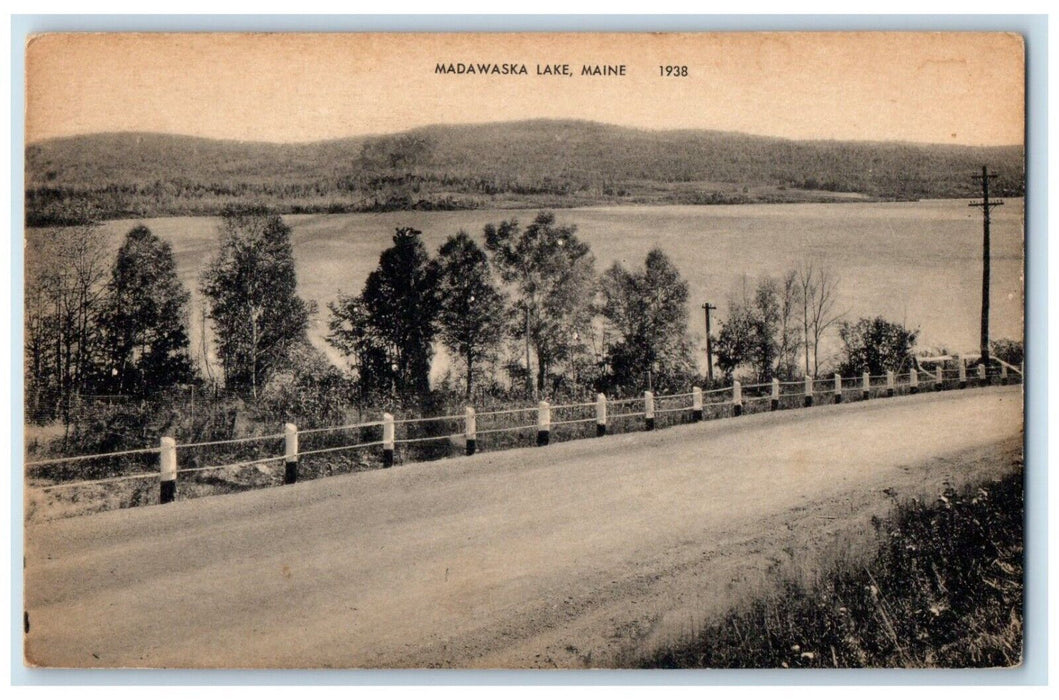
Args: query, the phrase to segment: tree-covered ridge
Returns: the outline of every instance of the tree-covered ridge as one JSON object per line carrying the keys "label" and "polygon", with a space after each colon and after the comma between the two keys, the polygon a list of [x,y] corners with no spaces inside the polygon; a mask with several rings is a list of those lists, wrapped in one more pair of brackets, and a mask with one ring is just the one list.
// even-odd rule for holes
{"label": "tree-covered ridge", "polygon": [[1024,193],[1024,150],[1022,146],[979,147],[883,142],[798,141],[717,131],[647,131],[589,122],[536,120],[479,125],[425,127],[400,134],[297,144],[250,143],[148,133],[97,134],[49,140],[26,146],[26,220],[32,224],[62,223],[72,205],[92,208],[100,218],[129,218],[174,215],[217,215],[229,204],[266,200],[280,213],[474,208],[502,204],[528,207],[584,205],[598,203],[666,203],[701,204],[840,199],[852,193],[878,199],[968,197],[976,195],[970,175],[988,161],[999,175],[993,190],[1002,197]]}

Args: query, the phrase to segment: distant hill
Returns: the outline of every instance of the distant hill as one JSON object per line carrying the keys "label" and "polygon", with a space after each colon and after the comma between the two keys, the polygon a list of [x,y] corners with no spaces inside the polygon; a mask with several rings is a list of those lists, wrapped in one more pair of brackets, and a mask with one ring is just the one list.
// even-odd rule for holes
{"label": "distant hill", "polygon": [[26,147],[27,220],[31,225],[60,224],[85,207],[101,218],[215,214],[232,202],[263,201],[283,212],[334,212],[498,206],[555,207],[613,203],[734,203],[772,201],[826,201],[852,198],[907,199],[975,196],[971,175],[985,163],[1000,175],[993,187],[1003,197],[1024,193],[1024,149],[1020,147],[975,147],[877,142],[799,141],[714,131],[647,131],[581,121],[537,120],[479,125],[432,126],[387,136],[354,138],[303,144],[255,143],[147,133],[112,133],[52,139]]}

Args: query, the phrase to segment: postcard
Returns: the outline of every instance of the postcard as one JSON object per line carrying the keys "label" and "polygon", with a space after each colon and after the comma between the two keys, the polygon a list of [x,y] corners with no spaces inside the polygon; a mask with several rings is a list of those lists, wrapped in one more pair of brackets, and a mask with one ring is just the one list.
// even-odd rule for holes
{"label": "postcard", "polygon": [[343,669],[975,668],[1020,666],[1023,659],[1025,49],[1021,35],[996,32],[442,33],[109,33],[34,34],[26,47],[24,310],[24,663],[42,668]]}

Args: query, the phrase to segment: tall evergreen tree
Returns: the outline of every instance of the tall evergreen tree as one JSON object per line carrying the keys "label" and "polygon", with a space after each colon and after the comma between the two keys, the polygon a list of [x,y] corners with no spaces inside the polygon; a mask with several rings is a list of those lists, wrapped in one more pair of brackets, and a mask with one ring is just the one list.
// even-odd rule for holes
{"label": "tall evergreen tree", "polygon": [[493,351],[503,334],[505,316],[504,299],[492,283],[488,260],[485,254],[465,232],[461,231],[448,239],[439,249],[438,319],[441,339],[452,353],[463,360],[466,368],[466,395],[469,400],[473,392],[474,366]]}
{"label": "tall evergreen tree", "polygon": [[186,328],[190,295],[178,278],[171,246],[160,239],[145,226],[141,225],[129,231],[117,255],[108,286],[105,322],[107,360],[105,370],[113,389],[118,393],[141,393],[189,381],[192,376],[188,334]]}
{"label": "tall evergreen tree", "polygon": [[381,254],[378,267],[368,276],[360,297],[340,297],[340,303],[331,305],[331,343],[340,350],[357,352],[361,362],[368,360],[376,376],[367,379],[375,385],[385,385],[399,397],[408,399],[425,397],[429,392],[429,374],[437,325],[438,300],[437,293],[438,268],[419,238],[422,232],[411,228],[397,228],[393,238],[393,245]]}
{"label": "tall evergreen tree", "polygon": [[202,276],[202,292],[210,301],[209,315],[214,325],[218,356],[224,369],[226,387],[256,397],[260,389],[285,361],[294,343],[305,340],[310,308],[296,293],[296,275],[289,228],[279,216],[262,207],[237,207],[227,209],[222,219],[220,249]]}

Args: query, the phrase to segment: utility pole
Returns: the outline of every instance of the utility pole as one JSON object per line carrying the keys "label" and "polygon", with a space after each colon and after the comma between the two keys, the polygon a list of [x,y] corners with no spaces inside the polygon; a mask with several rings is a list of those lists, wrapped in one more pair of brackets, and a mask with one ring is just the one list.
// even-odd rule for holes
{"label": "utility pole", "polygon": [[983,165],[981,175],[974,175],[973,179],[981,179],[982,185],[982,201],[971,202],[968,206],[977,207],[982,207],[983,219],[983,269],[980,344],[980,362],[988,367],[989,355],[989,309],[990,299],[989,295],[990,277],[990,211],[991,207],[1003,205],[1003,201],[989,201],[989,180],[998,176],[994,173],[988,173],[987,166]]}
{"label": "utility pole", "polygon": [[707,337],[706,338],[707,365],[708,371],[708,379],[711,385],[713,381],[713,364],[712,355],[711,332],[710,311],[718,308],[712,305],[708,301],[701,305],[705,312],[705,321]]}

